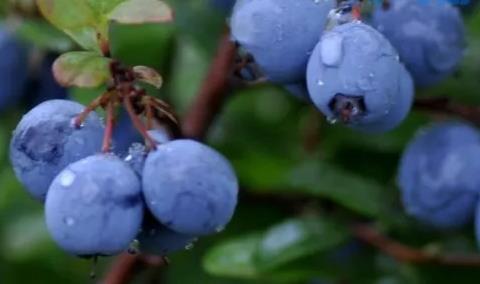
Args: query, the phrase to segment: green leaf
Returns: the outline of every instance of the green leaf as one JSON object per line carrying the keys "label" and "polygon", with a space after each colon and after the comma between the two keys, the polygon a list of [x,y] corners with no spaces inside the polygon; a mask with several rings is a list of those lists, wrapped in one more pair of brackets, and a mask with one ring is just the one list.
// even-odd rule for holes
{"label": "green leaf", "polygon": [[46,229],[44,218],[43,214],[37,214],[39,213],[25,216],[19,216],[14,222],[10,222],[5,228],[5,235],[3,236],[2,249],[10,259],[26,259],[51,247],[51,239],[49,234]]}
{"label": "green leaf", "polygon": [[247,279],[256,277],[258,272],[254,260],[255,252],[261,240],[261,234],[256,233],[245,236],[225,242],[211,249],[206,255],[203,260],[203,265],[206,271],[212,274],[220,276],[225,276],[243,278]]}
{"label": "green leaf", "polygon": [[320,196],[329,198],[338,203],[350,209],[367,216],[374,217],[380,213],[382,201],[381,192],[384,188],[372,180],[362,176],[358,176],[352,173],[343,170],[320,160],[307,160],[293,168],[288,175],[288,183],[293,188],[305,193],[315,196]]}
{"label": "green leaf", "polygon": [[127,0],[119,5],[114,9],[110,13],[108,17],[111,20],[126,24],[158,23],[169,22],[173,20],[173,12],[171,8],[164,2],[159,0]]}
{"label": "green leaf", "polygon": [[57,81],[62,85],[66,87],[76,86],[77,87],[96,87],[106,82],[111,77],[109,66],[111,60],[94,52],[70,52],[62,55],[54,62],[53,69],[54,75]]}
{"label": "green leaf", "polygon": [[[258,152],[254,158],[245,156],[244,159],[234,161],[235,167],[239,169],[240,180],[244,182],[245,187],[254,192],[278,194],[291,194],[297,196],[301,194],[308,196],[327,198],[350,209],[368,217],[375,217],[379,215],[381,211],[382,199],[381,192],[385,189],[373,180],[341,169],[320,159],[312,159],[289,165],[279,159],[264,157]],[[247,166],[252,164],[256,167]],[[258,175],[259,171],[263,175]]]}
{"label": "green leaf", "polygon": [[107,30],[107,22],[99,18],[99,17],[88,3],[84,0],[37,0],[37,4],[41,12],[48,21],[74,39],[79,45],[88,50],[101,52],[100,45],[100,41],[108,39]]}
{"label": "green leaf", "polygon": [[346,229],[328,220],[315,217],[306,217],[299,219],[291,219],[273,227],[267,231],[260,242],[256,252],[256,261],[259,268],[271,270],[303,257],[309,256],[336,247],[347,239],[349,235]]}
{"label": "green leaf", "polygon": [[37,46],[50,50],[58,52],[65,52],[71,50],[74,46],[74,44],[70,38],[61,32],[54,28],[49,24],[44,21],[32,20],[24,20],[21,24],[17,30],[17,34],[23,39],[31,42]]}
{"label": "green leaf", "polygon": [[163,80],[161,76],[157,71],[152,68],[145,66],[136,66],[132,68],[134,69],[133,70],[136,78],[141,81],[149,84],[157,88],[157,89],[161,88],[162,84],[163,84]]}
{"label": "green leaf", "polygon": [[121,3],[127,1],[125,0],[83,0],[86,1],[93,11],[98,15],[102,15],[104,16],[111,12],[114,9]]}

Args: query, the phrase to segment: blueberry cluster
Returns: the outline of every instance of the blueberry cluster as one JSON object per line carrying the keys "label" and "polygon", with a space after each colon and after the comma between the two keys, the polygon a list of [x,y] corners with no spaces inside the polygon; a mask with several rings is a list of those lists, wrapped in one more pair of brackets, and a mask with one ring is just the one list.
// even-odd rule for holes
{"label": "blueberry cluster", "polygon": [[[452,229],[460,227],[471,221],[479,205],[480,176],[477,174],[480,170],[480,133],[472,126],[463,122],[441,122],[420,130],[414,139],[410,143],[403,154],[399,168],[398,181],[401,190],[403,203],[407,213],[423,223],[439,229]],[[477,236],[480,240],[480,221],[477,214]]]}
{"label": "blueberry cluster", "polygon": [[[463,54],[465,37],[464,26],[458,10],[446,1],[430,1],[424,5],[415,0],[398,0],[388,1],[388,5],[377,5],[367,24],[359,20],[362,1],[348,0],[335,5],[335,0],[238,0],[234,7],[230,22],[233,40],[254,60],[243,60],[258,67],[265,78],[283,86],[293,94],[312,102],[332,123],[341,122],[354,129],[365,132],[385,132],[398,126],[410,112],[414,96],[414,88],[430,86],[439,82],[454,72]],[[244,77],[248,70],[254,70],[249,65],[242,64],[243,72],[237,72]]]}
{"label": "blueberry cluster", "polygon": [[18,178],[33,197],[44,203],[46,223],[49,231],[58,245],[71,254],[86,257],[113,255],[122,252],[138,241],[140,250],[147,253],[162,255],[190,246],[197,237],[217,233],[223,230],[232,217],[237,203],[238,184],[236,176],[229,162],[213,149],[196,141],[183,139],[174,140],[162,129],[152,130],[148,133],[159,144],[149,152],[141,143],[132,145],[127,157],[120,157],[112,153],[100,153],[105,129],[101,118],[94,112],[90,113],[80,126],[75,121],[86,108],[75,102],[64,100],[50,100],[36,106],[23,117],[14,132],[10,147],[11,162]]}
{"label": "blueberry cluster", "polygon": [[12,105],[18,103],[22,99],[29,108],[47,100],[54,99],[65,99],[68,95],[66,89],[58,85],[53,76],[51,69],[56,55],[52,54],[48,54],[42,57],[41,61],[32,60],[30,54],[35,53],[31,48],[22,42],[15,38],[13,34],[0,25],[0,53],[3,54],[0,64],[0,101],[0,112],[4,111]]}

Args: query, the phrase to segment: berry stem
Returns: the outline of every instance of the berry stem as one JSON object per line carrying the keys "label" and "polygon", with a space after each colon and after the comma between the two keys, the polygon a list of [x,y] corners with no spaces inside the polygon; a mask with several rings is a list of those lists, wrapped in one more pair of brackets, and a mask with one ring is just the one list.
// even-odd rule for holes
{"label": "berry stem", "polygon": [[477,106],[471,106],[459,104],[452,102],[449,98],[445,97],[434,97],[430,98],[419,98],[415,100],[414,107],[419,110],[430,112],[438,114],[451,115],[457,116],[468,121],[469,121],[478,126],[480,125],[480,108]]}
{"label": "berry stem", "polygon": [[235,45],[231,42],[229,34],[226,33],[221,39],[215,56],[205,80],[201,88],[192,105],[183,120],[182,131],[184,136],[192,138],[201,139],[205,136],[209,127],[221,109],[230,88],[230,77],[233,71],[235,62],[234,62],[236,50]]}
{"label": "berry stem", "polygon": [[141,134],[144,138],[146,142],[147,146],[150,150],[156,149],[156,143],[148,133],[148,132],[143,123],[136,114],[131,101],[131,97],[130,96],[126,96],[123,100],[123,104],[133,123],[135,127]]}
{"label": "berry stem", "polygon": [[107,104],[106,113],[106,123],[103,141],[102,148],[102,153],[106,153],[110,152],[111,148],[111,143],[115,121],[115,105],[114,101],[110,100]]}
{"label": "berry stem", "polygon": [[352,232],[357,238],[374,247],[397,260],[403,262],[422,264],[430,263],[439,265],[454,266],[472,266],[476,267],[480,266],[480,256],[476,255],[446,254],[441,254],[431,253],[411,247],[389,238],[384,235],[371,225],[363,224],[352,226]]}
{"label": "berry stem", "polygon": [[75,119],[74,123],[77,128],[81,127],[85,120],[92,111],[96,111],[94,110],[101,105],[104,100],[104,95],[102,95],[97,98],[90,103]]}

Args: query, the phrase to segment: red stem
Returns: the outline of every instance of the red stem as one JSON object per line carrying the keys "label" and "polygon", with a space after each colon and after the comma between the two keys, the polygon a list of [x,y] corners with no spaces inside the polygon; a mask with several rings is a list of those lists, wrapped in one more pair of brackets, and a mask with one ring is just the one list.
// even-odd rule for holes
{"label": "red stem", "polygon": [[404,262],[420,264],[429,263],[448,266],[469,266],[480,267],[480,256],[473,254],[469,255],[461,254],[436,254],[414,248],[387,237],[370,225],[364,224],[359,224],[352,227],[352,232],[357,238],[399,261]]}
{"label": "red stem", "polygon": [[155,142],[148,133],[148,132],[143,123],[139,118],[135,112],[130,97],[125,97],[123,100],[123,104],[136,129],[139,131],[146,141],[147,146],[148,145],[149,149],[156,149],[156,144]]}
{"label": "red stem", "polygon": [[104,95],[102,95],[91,102],[79,115],[75,118],[74,123],[76,127],[81,127],[81,126],[85,120],[92,111],[96,111],[94,110],[101,105],[104,98]]}
{"label": "red stem", "polygon": [[109,101],[107,105],[106,114],[106,123],[102,147],[102,153],[106,153],[110,152],[111,148],[111,143],[113,132],[114,125],[115,121],[115,104],[113,101]]}

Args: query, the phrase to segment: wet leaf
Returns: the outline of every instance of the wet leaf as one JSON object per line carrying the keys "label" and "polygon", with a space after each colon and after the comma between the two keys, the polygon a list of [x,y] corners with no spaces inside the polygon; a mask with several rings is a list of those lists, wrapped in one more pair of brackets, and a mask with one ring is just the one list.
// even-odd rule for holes
{"label": "wet leaf", "polygon": [[109,65],[111,60],[94,52],[70,52],[62,55],[54,62],[53,69],[54,75],[57,81],[62,85],[66,87],[70,87],[74,86],[79,87],[96,87],[107,81],[110,77],[110,72]]}

